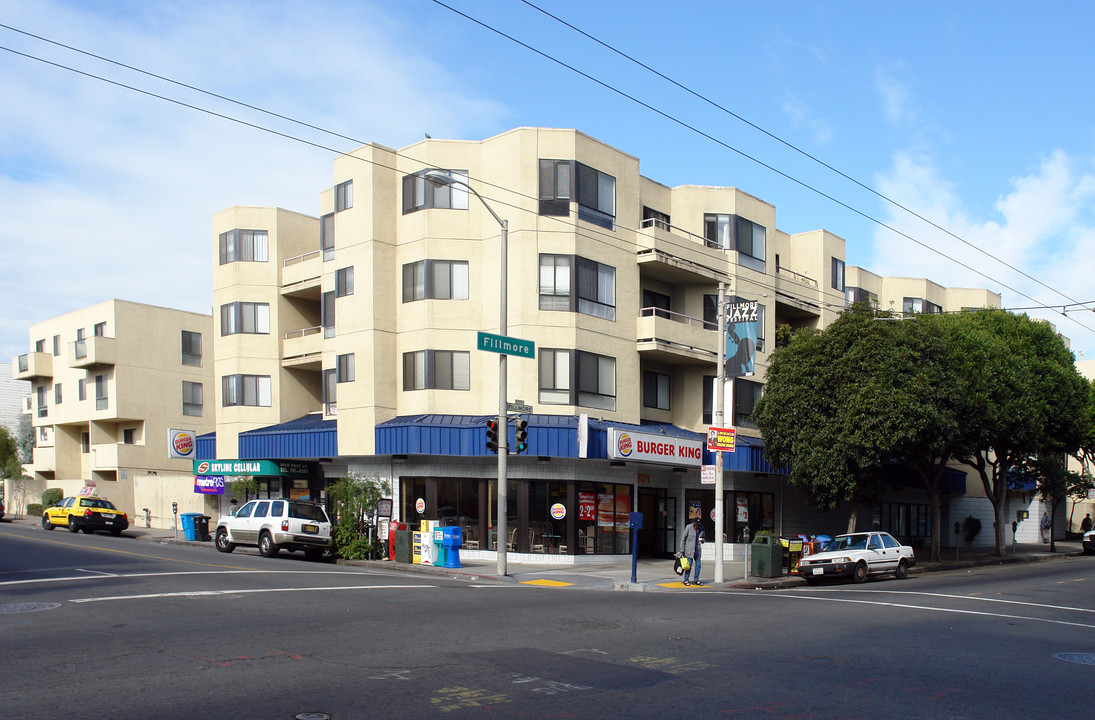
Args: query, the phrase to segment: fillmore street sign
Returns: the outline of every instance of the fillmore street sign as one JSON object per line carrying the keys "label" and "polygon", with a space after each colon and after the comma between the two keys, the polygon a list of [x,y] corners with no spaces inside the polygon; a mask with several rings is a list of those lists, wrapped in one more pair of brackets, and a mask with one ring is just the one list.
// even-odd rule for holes
{"label": "fillmore street sign", "polygon": [[295,477],[308,477],[310,473],[310,464],[299,462],[288,462],[265,460],[208,460],[208,461],[193,461],[193,472],[194,476],[229,475],[235,476],[244,475],[267,477],[272,476]]}
{"label": "fillmore street sign", "polygon": [[535,358],[534,342],[527,340],[492,334],[479,331],[477,335],[477,348],[481,350],[522,357]]}

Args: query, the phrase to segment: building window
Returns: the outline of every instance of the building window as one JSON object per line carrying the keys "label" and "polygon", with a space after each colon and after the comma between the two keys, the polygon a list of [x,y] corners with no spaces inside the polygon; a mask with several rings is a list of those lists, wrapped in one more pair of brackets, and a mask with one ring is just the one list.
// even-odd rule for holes
{"label": "building window", "polygon": [[334,291],[330,291],[322,294],[321,299],[321,325],[323,328],[325,338],[331,338],[335,337],[335,302],[336,296]]}
{"label": "building window", "polygon": [[352,179],[335,185],[335,212],[343,211],[353,207],[353,188]]}
{"label": "building window", "polygon": [[[575,311],[615,321],[615,271],[613,267],[577,256],[540,254],[539,306],[541,310],[560,310]],[[575,294],[570,291],[575,285],[579,291]]]}
{"label": "building window", "polygon": [[717,377],[704,375],[702,382],[702,415],[701,424],[708,426],[714,424],[713,415],[713,406],[714,388],[717,383]]}
{"label": "building window", "polygon": [[44,385],[36,387],[36,397],[37,415],[40,419],[48,416],[48,404],[47,397],[48,388]]}
{"label": "building window", "polygon": [[242,406],[250,406],[271,407],[271,380],[269,376],[236,374],[222,377],[223,407]]}
{"label": "building window", "polygon": [[876,293],[867,291],[862,288],[849,286],[845,288],[845,300],[847,307],[859,303],[867,303],[873,308],[878,307],[878,297]]}
{"label": "building window", "polygon": [[45,353],[45,339],[41,339],[36,341],[35,346],[35,352],[40,353]]}
{"label": "building window", "polygon": [[728,251],[737,250],[739,265],[761,272],[765,272],[766,242],[766,227],[736,215],[706,213],[704,217],[705,244],[709,247]]}
{"label": "building window", "polygon": [[763,384],[738,378],[734,380],[734,412],[733,423],[735,427],[757,428],[756,422],[753,418],[754,409],[762,396]]}
{"label": "building window", "polygon": [[467,261],[442,260],[425,260],[403,265],[403,303],[427,299],[469,299],[469,265]]}
{"label": "building window", "polygon": [[[402,206],[403,215],[425,209],[468,209],[468,188],[463,185],[447,185],[437,186],[426,180],[424,171],[404,176],[402,182],[403,201]],[[464,170],[445,170],[440,173],[465,183],[468,181],[468,172]]]}
{"label": "building window", "polygon": [[270,326],[269,305],[265,303],[240,302],[226,304],[221,306],[221,336],[237,334],[269,334]]}
{"label": "building window", "polygon": [[101,321],[93,326],[93,335],[97,337],[104,337],[105,333],[106,323]]}
{"label": "building window", "polygon": [[88,432],[81,432],[81,454],[88,454],[90,451],[90,436]]}
{"label": "building window", "polygon": [[663,410],[670,410],[670,375],[649,371],[645,371],[643,377],[643,391],[644,407]]}
{"label": "building window", "polygon": [[333,415],[337,414],[337,378],[335,369],[328,369],[323,371],[324,411],[326,415]]}
{"label": "building window", "polygon": [[614,229],[615,213],[615,189],[616,181],[614,177],[576,161],[564,160],[539,159],[539,214],[551,216],[569,216],[569,205],[572,200],[578,201],[578,218],[610,230]]}
{"label": "building window", "polygon": [[182,409],[183,415],[201,417],[203,412],[203,387],[202,383],[182,381]]}
{"label": "building window", "polygon": [[96,410],[104,410],[108,409],[108,394],[107,379],[106,375],[95,375],[96,404]]}
{"label": "building window", "polygon": [[843,292],[845,288],[844,284],[845,266],[845,261],[835,257],[831,258],[831,285],[832,289]]}
{"label": "building window", "polygon": [[539,353],[539,403],[544,404],[573,404],[571,393],[571,350],[541,349]]}
{"label": "building window", "polygon": [[335,247],[335,233],[334,214],[328,214],[321,217],[321,243],[322,257],[323,261],[329,261],[334,259]]}
{"label": "building window", "polygon": [[233,262],[268,262],[268,232],[264,230],[233,229],[219,235],[219,260],[221,265]]}
{"label": "building window", "polygon": [[60,355],[60,335],[54,335],[52,339],[53,352],[52,354],[56,357]]}
{"label": "building window", "polygon": [[336,271],[336,297],[342,297],[352,295],[354,291],[354,269],[352,266],[340,269]]}
{"label": "building window", "polygon": [[54,401],[55,405],[61,404],[62,400],[62,387],[60,383],[56,383],[53,387],[54,391]]}
{"label": "building window", "polygon": [[[202,350],[201,343],[202,337],[200,333],[183,330],[181,333],[181,365],[201,367],[202,363]],[[222,317],[222,330],[224,325]]]}
{"label": "building window", "polygon": [[78,378],[78,401],[85,401],[87,396],[86,389],[86,378]]}
{"label": "building window", "polygon": [[125,445],[133,445],[135,441],[135,429],[131,428],[124,428],[123,431],[123,436],[122,443]]}
{"label": "building window", "polygon": [[542,349],[540,353],[539,370],[539,401],[543,404],[567,404],[611,410],[615,409],[615,358],[585,352],[560,349]]}
{"label": "building window", "polygon": [[352,353],[339,355],[336,358],[336,371],[338,383],[353,382],[355,379],[355,355]]}
{"label": "building window", "polygon": [[671,230],[670,215],[655,210],[643,205],[643,220],[642,227],[648,227],[652,226],[667,231]]}
{"label": "building window", "polygon": [[470,353],[463,351],[426,350],[403,353],[403,389],[406,391],[428,389],[455,390],[470,390]]}
{"label": "building window", "polygon": [[549,216],[569,216],[572,196],[572,178],[573,162],[568,160],[539,159],[539,214]]}
{"label": "building window", "polygon": [[941,306],[921,298],[903,297],[903,313],[908,314],[922,313],[929,314],[941,314],[942,310]]}
{"label": "building window", "polygon": [[642,292],[641,310],[644,317],[653,316],[669,319],[670,315],[671,297],[645,288]]}

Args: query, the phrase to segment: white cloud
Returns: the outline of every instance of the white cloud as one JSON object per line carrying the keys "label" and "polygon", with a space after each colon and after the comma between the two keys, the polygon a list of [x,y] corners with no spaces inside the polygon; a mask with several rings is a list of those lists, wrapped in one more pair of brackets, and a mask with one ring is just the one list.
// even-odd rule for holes
{"label": "white cloud", "polygon": [[828,120],[816,114],[810,106],[801,98],[793,96],[787,96],[782,103],[782,109],[784,113],[791,121],[793,128],[805,130],[809,135],[812,142],[817,145],[826,145],[832,140],[833,134],[832,127]]}
{"label": "white cloud", "polygon": [[[944,285],[959,287],[986,287],[1002,294],[1005,307],[1062,306],[1073,301],[1086,302],[1095,300],[1091,278],[1095,276],[1095,161],[1079,160],[1058,149],[1043,158],[1030,172],[1010,179],[1008,189],[998,197],[991,217],[972,217],[954,188],[929,158],[898,153],[889,171],[877,179],[877,189],[962,239],[965,243],[891,206],[886,223],[948,256],[944,257],[880,227],[875,233],[874,256],[869,267],[878,274],[923,277]],[[1032,316],[1048,318],[1071,341],[1074,350],[1083,350],[1088,358],[1095,354],[1095,314],[1076,313],[1076,323],[1051,310],[1029,311]],[[960,262],[985,274],[987,278],[960,266]]]}
{"label": "white cloud", "polygon": [[894,125],[901,125],[910,121],[913,111],[910,105],[910,94],[905,84],[895,76],[895,71],[899,70],[900,66],[886,67],[879,67],[875,71],[875,86],[881,102],[883,114],[887,121]]}
{"label": "white cloud", "polygon": [[[0,322],[0,358],[27,352],[27,325],[112,297],[207,312],[211,301],[211,214],[234,204],[276,205],[316,215],[320,190],[331,184],[334,154],[0,51],[0,198],[3,301],[6,311]],[[402,28],[378,5],[363,3],[150,3],[130,8],[127,16],[109,14],[112,7],[44,1],[28,5],[0,1],[6,24],[364,140],[399,148],[424,136],[460,137],[500,126],[508,109],[495,101],[474,97],[442,58],[423,57],[416,48],[431,42],[423,27]],[[2,29],[1,44],[344,151],[357,145],[68,52]]]}

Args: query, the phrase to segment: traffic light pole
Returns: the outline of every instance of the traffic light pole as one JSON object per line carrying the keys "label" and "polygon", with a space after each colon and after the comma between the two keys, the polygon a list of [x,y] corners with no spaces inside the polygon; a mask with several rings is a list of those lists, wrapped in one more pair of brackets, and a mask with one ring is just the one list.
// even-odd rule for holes
{"label": "traffic light pole", "polygon": [[[499,432],[497,473],[498,477],[497,538],[497,574],[501,577],[507,575],[507,511],[508,489],[507,466],[508,444],[507,373],[507,355],[503,353],[499,355],[499,400],[498,423]],[[501,225],[500,260],[500,318],[499,322],[500,334],[505,336],[507,332],[508,272],[508,221],[495,216]],[[487,206],[493,215],[493,211]]]}

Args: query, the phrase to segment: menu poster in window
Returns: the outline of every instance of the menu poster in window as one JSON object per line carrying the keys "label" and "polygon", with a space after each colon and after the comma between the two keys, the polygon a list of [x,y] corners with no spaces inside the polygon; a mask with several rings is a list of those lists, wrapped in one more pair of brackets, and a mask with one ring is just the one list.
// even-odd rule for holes
{"label": "menu poster in window", "polygon": [[598,493],[598,501],[597,526],[610,528],[614,526],[615,520],[614,495],[609,493]]}
{"label": "menu poster in window", "polygon": [[688,522],[695,518],[702,518],[702,502],[697,500],[688,502]]}
{"label": "menu poster in window", "polygon": [[743,497],[738,497],[736,507],[736,518],[737,522],[748,522],[749,518],[747,498]]}
{"label": "menu poster in window", "polygon": [[624,494],[616,494],[615,517],[615,522],[618,532],[628,533],[629,528],[631,506],[630,505],[630,495]]}
{"label": "menu poster in window", "polygon": [[594,493],[579,493],[579,512],[578,519],[581,521],[594,521],[596,518],[596,501]]}

